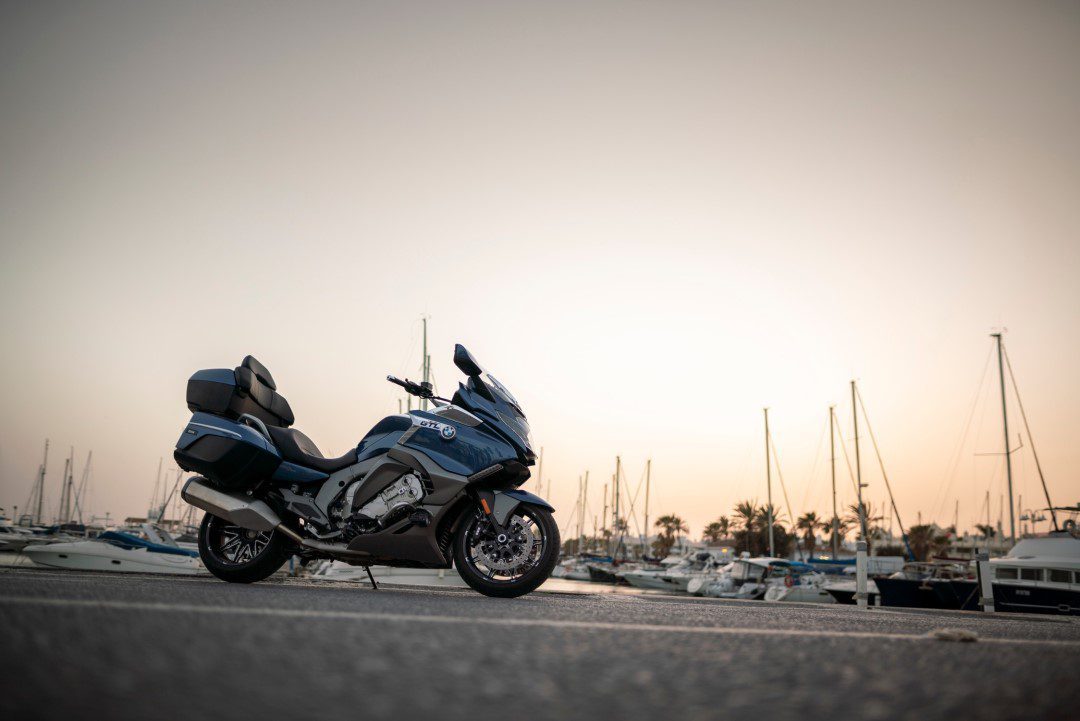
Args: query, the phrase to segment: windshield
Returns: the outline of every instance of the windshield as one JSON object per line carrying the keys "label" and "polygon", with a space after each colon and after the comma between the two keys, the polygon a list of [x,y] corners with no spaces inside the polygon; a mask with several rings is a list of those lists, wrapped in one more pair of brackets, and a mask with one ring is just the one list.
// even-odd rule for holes
{"label": "windshield", "polygon": [[487,384],[492,391],[510,405],[514,406],[517,411],[521,413],[520,405],[516,399],[505,386],[492,375],[487,373]]}
{"label": "windshield", "polygon": [[500,433],[519,448],[530,465],[535,458],[530,427],[519,402],[504,384],[481,367],[474,357],[459,343],[455,349],[455,363],[468,377],[468,383],[461,385],[453,400],[454,404],[459,405],[480,415],[500,429]]}
{"label": "windshield", "polygon": [[492,393],[510,407],[508,412],[504,407],[497,410],[498,416],[521,440],[528,449],[532,447],[531,429],[517,400],[506,387],[491,374],[486,372],[486,379],[485,383]]}

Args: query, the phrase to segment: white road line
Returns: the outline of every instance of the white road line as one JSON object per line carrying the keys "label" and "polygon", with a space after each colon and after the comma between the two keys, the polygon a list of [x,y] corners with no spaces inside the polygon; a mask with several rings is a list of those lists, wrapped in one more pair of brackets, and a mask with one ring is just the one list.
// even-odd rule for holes
{"label": "white road line", "polygon": [[[689,626],[558,620],[554,619],[488,618],[479,619],[473,617],[332,610],[289,609],[265,607],[233,607],[192,604],[76,599],[61,599],[42,597],[0,596],[0,606],[78,607],[97,609],[271,617],[329,620],[347,620],[480,626],[533,627],[592,631],[597,630],[627,632],[654,632],[722,636],[748,636],[859,639],[915,641],[938,641],[930,635],[873,632],[795,629],[773,629],[734,627]],[[979,637],[979,643],[1080,647],[1080,641],[997,638]]]}

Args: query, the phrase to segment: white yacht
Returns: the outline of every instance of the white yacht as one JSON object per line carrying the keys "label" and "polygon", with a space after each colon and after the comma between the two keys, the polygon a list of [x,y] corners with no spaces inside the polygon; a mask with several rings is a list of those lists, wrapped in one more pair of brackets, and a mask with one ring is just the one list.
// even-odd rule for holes
{"label": "white yacht", "polygon": [[1080,615],[1080,539],[1066,532],[1058,532],[1042,537],[1023,539],[1004,557],[991,559],[990,564],[993,571],[994,608],[999,611]]}
{"label": "white yacht", "polygon": [[709,551],[695,551],[668,568],[664,569],[641,569],[623,573],[622,578],[635,587],[681,593],[686,593],[691,582],[696,578],[714,575],[721,566],[723,559],[718,559],[714,553]]}
{"label": "white yacht", "polygon": [[[768,587],[764,596],[766,601],[833,604],[837,603],[836,599],[824,589],[827,579],[827,575],[811,570],[805,571],[789,568],[786,572],[770,573],[770,577],[766,582]],[[774,567],[772,571],[779,570]]]}
{"label": "white yacht", "polygon": [[0,552],[19,552],[29,545],[33,545],[44,541],[28,529],[6,524],[0,526]]}
{"label": "white yacht", "polygon": [[52,543],[27,547],[23,551],[34,563],[45,567],[81,570],[176,574],[191,575],[203,572],[204,568],[198,557],[199,552],[179,547],[168,533],[145,523],[141,529],[111,530],[103,532],[95,539],[71,542]]}
{"label": "white yacht", "polygon": [[692,580],[688,587],[690,594],[731,599],[762,599],[775,579],[789,573],[793,566],[804,566],[784,559],[769,557],[737,558],[724,573],[709,577],[700,577]]}
{"label": "white yacht", "polygon": [[[837,604],[856,604],[857,582],[854,577],[854,573],[845,573],[845,579],[828,581],[823,584],[822,589],[832,597]],[[873,578],[867,578],[867,597],[869,605],[878,605],[879,591]]]}

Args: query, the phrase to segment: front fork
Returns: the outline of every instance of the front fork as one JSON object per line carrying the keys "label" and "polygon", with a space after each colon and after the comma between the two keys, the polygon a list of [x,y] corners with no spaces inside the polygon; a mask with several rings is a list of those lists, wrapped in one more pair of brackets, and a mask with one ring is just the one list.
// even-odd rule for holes
{"label": "front fork", "polygon": [[497,533],[502,533],[513,512],[524,502],[551,512],[555,509],[545,500],[528,492],[518,489],[514,489],[507,491],[498,491],[478,488],[470,489],[478,506]]}
{"label": "front fork", "polygon": [[473,493],[477,505],[484,514],[486,519],[491,525],[496,534],[500,534],[505,533],[505,529],[502,523],[499,522],[495,515],[496,509],[497,495],[495,491],[484,489],[474,489]]}

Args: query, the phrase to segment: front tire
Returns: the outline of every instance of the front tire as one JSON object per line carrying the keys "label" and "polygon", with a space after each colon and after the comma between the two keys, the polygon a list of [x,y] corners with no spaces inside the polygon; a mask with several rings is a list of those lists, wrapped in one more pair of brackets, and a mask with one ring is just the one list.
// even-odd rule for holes
{"label": "front tire", "polygon": [[290,543],[277,531],[259,532],[241,528],[207,512],[201,524],[198,539],[200,557],[207,570],[219,579],[234,583],[250,583],[264,580],[281,568],[290,555]]}
{"label": "front tire", "polygon": [[468,515],[459,528],[453,547],[455,565],[462,579],[474,590],[491,597],[513,598],[529,593],[546,581],[557,563],[561,544],[558,526],[549,510],[528,504],[522,504],[511,515],[506,524],[508,538],[501,543],[484,514],[478,510]]}

